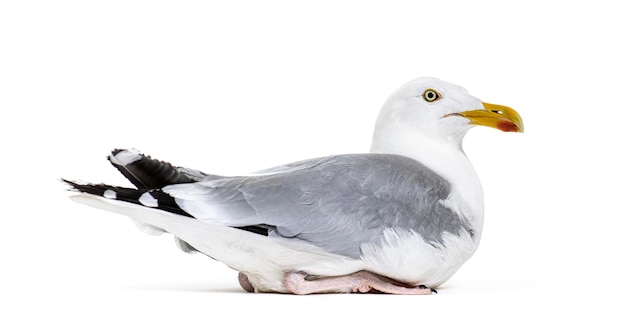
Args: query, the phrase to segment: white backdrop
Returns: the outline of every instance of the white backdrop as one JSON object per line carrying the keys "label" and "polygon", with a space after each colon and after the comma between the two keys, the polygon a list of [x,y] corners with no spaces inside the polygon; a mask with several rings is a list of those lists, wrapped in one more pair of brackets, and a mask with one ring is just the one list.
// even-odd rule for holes
{"label": "white backdrop", "polygon": [[[0,334],[242,334],[247,333],[302,334],[375,332],[412,334],[452,332],[526,334],[580,331],[587,334],[623,334],[624,270],[624,200],[623,125],[626,120],[623,100],[626,53],[623,48],[624,12],[610,1],[570,2],[408,1],[318,1],[307,4],[291,1],[123,1],[96,2],[78,1],[7,1],[0,3],[0,147],[2,151],[0,316]],[[72,203],[58,179],[63,177],[87,181],[129,185],[104,159],[110,149],[129,146],[173,163],[219,174],[239,174],[314,156],[367,151],[377,111],[391,91],[412,78],[429,75],[457,83],[484,101],[512,106],[524,117],[525,134],[507,134],[489,129],[473,129],[463,145],[481,177],[486,195],[486,221],[482,244],[475,256],[433,297],[413,297],[378,295],[322,295],[305,297],[243,294],[236,281],[236,272],[202,255],[185,255],[175,248],[171,237],[144,236],[127,219]]]}

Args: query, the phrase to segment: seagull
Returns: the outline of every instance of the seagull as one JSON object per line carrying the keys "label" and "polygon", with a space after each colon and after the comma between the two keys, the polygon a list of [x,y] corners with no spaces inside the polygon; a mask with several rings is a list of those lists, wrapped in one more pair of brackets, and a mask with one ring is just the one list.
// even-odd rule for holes
{"label": "seagull", "polygon": [[394,91],[381,108],[376,122],[370,153],[335,155],[305,160],[241,176],[218,176],[156,160],[133,149],[115,149],[107,158],[135,187],[131,188],[63,180],[74,193],[70,197],[77,202],[130,217],[142,231],[151,234],[172,233],[178,247],[188,253],[198,252],[220,261],[239,272],[238,281],[247,292],[272,292],[297,294],[340,293],[432,294],[471,257],[479,245],[484,220],[483,193],[479,178],[462,148],[462,141],[468,130],[477,125],[491,127],[506,132],[523,132],[523,123],[519,114],[510,107],[486,103],[472,96],[464,88],[435,78],[425,77],[412,80]]}

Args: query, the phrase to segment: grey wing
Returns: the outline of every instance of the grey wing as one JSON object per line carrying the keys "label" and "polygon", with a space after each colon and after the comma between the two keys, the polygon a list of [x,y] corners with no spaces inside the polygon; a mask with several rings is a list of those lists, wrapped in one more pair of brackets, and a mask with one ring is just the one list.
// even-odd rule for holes
{"label": "grey wing", "polygon": [[448,197],[451,188],[447,181],[415,160],[402,156],[387,154],[351,154],[308,160],[266,171],[261,175],[227,178],[196,183],[173,185],[162,189],[173,197],[177,204],[189,214],[201,220],[216,221],[235,227],[261,225],[268,228],[269,234],[287,239],[306,241],[329,252],[357,258],[360,254],[360,247],[363,243],[377,241],[386,228],[399,228],[420,233],[427,241],[441,242],[444,231],[456,234],[468,225],[464,220],[440,202]]}

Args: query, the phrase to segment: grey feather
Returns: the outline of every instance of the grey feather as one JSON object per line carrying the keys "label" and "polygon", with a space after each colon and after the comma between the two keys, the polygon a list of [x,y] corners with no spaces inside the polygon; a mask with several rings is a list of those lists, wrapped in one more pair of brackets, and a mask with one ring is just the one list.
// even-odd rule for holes
{"label": "grey feather", "polygon": [[467,221],[441,203],[450,194],[450,185],[446,180],[415,160],[403,156],[388,154],[350,154],[307,160],[265,171],[263,175],[225,178],[202,182],[167,186],[162,189],[175,198],[176,203],[189,214],[203,221],[218,221],[230,226],[259,225],[270,225],[269,234],[281,238],[305,241],[330,252],[356,258],[360,257],[360,246],[364,243],[378,241],[386,228],[395,228],[417,232],[427,241],[434,243],[443,243],[443,232],[458,234],[462,229],[469,230]]}

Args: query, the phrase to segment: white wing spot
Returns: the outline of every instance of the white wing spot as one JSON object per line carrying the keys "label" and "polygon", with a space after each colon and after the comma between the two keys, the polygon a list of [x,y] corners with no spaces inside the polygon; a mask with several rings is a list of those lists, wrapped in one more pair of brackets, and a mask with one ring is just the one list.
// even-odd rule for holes
{"label": "white wing spot", "polygon": [[103,192],[103,197],[109,199],[116,199],[116,192],[112,190],[107,190]]}
{"label": "white wing spot", "polygon": [[158,202],[149,192],[145,192],[147,193],[142,194],[140,198],[139,197],[139,202],[143,205],[149,207],[156,207],[158,206]]}
{"label": "white wing spot", "polygon": [[121,151],[115,155],[110,155],[110,159],[112,163],[124,166],[128,165],[132,163],[141,159],[142,157],[138,151],[134,150],[123,150]]}

